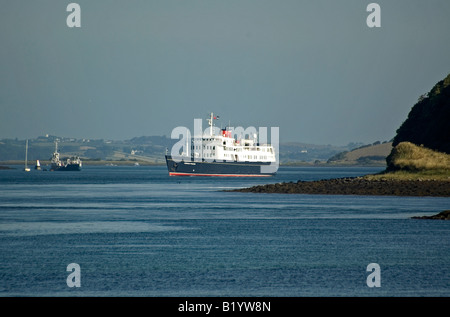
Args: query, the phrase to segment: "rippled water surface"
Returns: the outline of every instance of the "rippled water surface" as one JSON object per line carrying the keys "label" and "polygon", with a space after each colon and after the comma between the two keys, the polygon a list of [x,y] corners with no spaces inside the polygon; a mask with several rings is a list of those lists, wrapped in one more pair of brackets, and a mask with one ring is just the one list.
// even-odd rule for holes
{"label": "rippled water surface", "polygon": [[[80,172],[55,172],[33,171],[24,174],[21,169],[0,171],[0,296],[296,296],[448,296],[450,289],[450,221],[410,220],[413,215],[431,215],[450,208],[450,198],[265,194],[223,192],[222,190],[275,182],[305,180],[361,175],[378,172],[381,168],[314,168],[282,167],[274,178],[238,178],[168,177],[166,167],[101,167],[87,166]],[[366,270],[368,263],[378,263],[380,267],[381,287],[367,287],[366,280],[369,274]],[[66,270],[69,263],[79,263],[81,287],[69,288],[66,281],[69,274]]]}

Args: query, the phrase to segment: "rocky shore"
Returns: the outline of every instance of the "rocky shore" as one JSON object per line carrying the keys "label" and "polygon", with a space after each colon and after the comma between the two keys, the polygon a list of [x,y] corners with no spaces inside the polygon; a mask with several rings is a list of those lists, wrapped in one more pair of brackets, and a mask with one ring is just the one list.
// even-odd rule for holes
{"label": "rocky shore", "polygon": [[240,192],[267,193],[306,194],[343,195],[378,195],[401,196],[433,196],[450,197],[450,181],[442,180],[407,180],[385,179],[369,179],[362,177],[348,178],[329,179],[314,181],[300,181],[296,182],[261,185],[248,188],[237,189],[231,191]]}
{"label": "rocky shore", "polygon": [[450,220],[450,210],[446,210],[432,216],[420,216],[412,217],[412,219],[429,219],[446,220]]}

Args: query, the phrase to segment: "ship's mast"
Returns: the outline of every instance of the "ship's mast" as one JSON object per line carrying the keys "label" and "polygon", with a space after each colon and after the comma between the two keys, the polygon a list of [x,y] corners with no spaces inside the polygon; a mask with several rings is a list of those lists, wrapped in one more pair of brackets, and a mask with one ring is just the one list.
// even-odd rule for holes
{"label": "ship's mast", "polygon": [[59,141],[55,140],[55,152],[53,154],[52,158],[52,162],[59,162],[58,144],[58,142]]}
{"label": "ship's mast", "polygon": [[213,123],[214,117],[213,112],[212,114],[211,112],[210,119],[206,119],[208,120],[208,123],[210,127],[210,136],[213,136]]}
{"label": "ship's mast", "polygon": [[206,119],[208,122],[208,124],[210,128],[210,136],[211,136],[215,135],[213,133],[214,120],[215,120],[219,118],[219,116],[214,116],[214,113],[210,113],[210,118]]}

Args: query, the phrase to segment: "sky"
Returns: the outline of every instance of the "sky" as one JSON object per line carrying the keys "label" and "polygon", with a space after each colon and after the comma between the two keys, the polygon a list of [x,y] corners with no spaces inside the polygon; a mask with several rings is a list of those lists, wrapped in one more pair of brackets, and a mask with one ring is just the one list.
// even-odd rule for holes
{"label": "sky", "polygon": [[[367,6],[372,1],[356,0],[129,0],[64,1],[58,0],[18,1],[0,0],[0,138],[33,138],[46,134],[78,138],[125,140],[140,136],[165,135],[169,137],[174,127],[183,126],[193,130],[195,118],[206,118],[211,111],[220,116],[216,126],[279,127],[280,142],[345,145],[351,142],[373,143],[392,139],[418,98],[450,73],[450,0],[412,0],[379,1],[381,27],[367,26]],[[80,27],[69,27],[67,7],[72,1],[80,5]]]}

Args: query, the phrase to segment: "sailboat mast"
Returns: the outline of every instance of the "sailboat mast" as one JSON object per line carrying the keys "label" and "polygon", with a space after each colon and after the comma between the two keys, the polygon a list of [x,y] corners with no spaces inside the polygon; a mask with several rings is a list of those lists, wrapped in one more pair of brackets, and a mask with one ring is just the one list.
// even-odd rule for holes
{"label": "sailboat mast", "polygon": [[25,168],[27,168],[27,159],[28,145],[28,138],[26,141],[26,149],[25,164]]}
{"label": "sailboat mast", "polygon": [[27,165],[27,161],[28,161],[27,157],[28,153],[28,138],[26,141],[26,149],[25,162],[25,166],[24,171],[29,172],[27,171],[31,171],[30,170]]}

